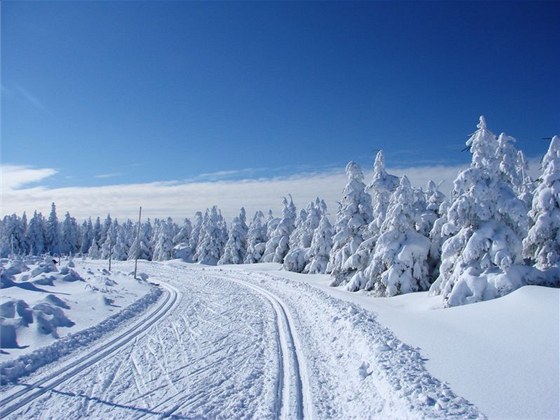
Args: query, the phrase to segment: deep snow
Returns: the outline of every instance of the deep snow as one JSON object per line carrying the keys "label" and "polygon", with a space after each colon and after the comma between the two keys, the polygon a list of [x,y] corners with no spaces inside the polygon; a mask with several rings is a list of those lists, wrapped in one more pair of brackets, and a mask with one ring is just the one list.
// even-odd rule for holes
{"label": "deep snow", "polygon": [[[56,417],[61,415],[124,418],[153,415],[220,417],[298,417],[303,413],[322,418],[424,418],[429,417],[558,418],[559,372],[559,290],[528,285],[503,298],[455,308],[441,309],[441,299],[419,292],[390,298],[375,298],[364,292],[352,293],[328,286],[332,279],[325,275],[304,275],[283,271],[278,263],[209,267],[173,261],[166,263],[140,262],[141,271],[148,273],[151,281],[171,284],[179,290],[179,301],[166,316],[93,366],[85,368],[11,415],[15,417]],[[83,261],[83,273],[101,273],[106,261]],[[118,263],[114,272],[129,273],[132,262]],[[39,372],[20,381],[31,385],[43,374]],[[17,392],[21,385],[2,387],[2,394]],[[78,321],[83,315],[77,306],[70,313],[71,318]],[[3,358],[16,357],[13,352]]]}

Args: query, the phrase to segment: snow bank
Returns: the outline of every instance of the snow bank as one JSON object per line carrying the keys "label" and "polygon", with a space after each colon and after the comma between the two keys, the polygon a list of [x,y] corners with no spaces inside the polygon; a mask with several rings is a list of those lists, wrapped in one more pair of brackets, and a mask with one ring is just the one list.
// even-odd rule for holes
{"label": "snow bank", "polygon": [[132,318],[144,310],[158,299],[162,293],[161,289],[153,287],[149,293],[125,309],[107,319],[99,324],[81,331],[75,334],[70,334],[56,341],[49,345],[36,350],[30,354],[21,356],[14,360],[11,360],[0,364],[0,384],[4,385],[11,382],[15,382],[20,378],[28,375],[41,367],[58,359],[76,350],[87,346],[105,334],[113,331],[123,322]]}

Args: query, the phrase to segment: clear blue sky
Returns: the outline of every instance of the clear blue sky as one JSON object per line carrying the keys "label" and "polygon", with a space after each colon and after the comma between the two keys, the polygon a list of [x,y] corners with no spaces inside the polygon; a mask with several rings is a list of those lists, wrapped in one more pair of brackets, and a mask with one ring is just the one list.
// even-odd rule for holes
{"label": "clear blue sky", "polygon": [[486,115],[491,130],[512,134],[529,157],[543,153],[548,143],[540,138],[560,133],[560,2],[328,2],[78,2],[1,2],[2,163],[55,168],[60,172],[48,180],[51,186],[86,185],[190,179],[205,173],[260,168],[271,168],[237,173],[236,177],[277,175],[342,166],[351,159],[370,167],[375,149],[385,149],[388,166],[467,162],[469,154],[460,152],[468,135],[474,130],[480,113]]}

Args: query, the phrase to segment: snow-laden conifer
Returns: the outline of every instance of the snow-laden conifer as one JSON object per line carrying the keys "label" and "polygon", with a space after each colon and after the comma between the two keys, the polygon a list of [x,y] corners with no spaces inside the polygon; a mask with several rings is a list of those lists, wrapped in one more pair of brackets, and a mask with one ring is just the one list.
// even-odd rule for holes
{"label": "snow-laden conifer", "polygon": [[338,209],[332,248],[329,263],[327,269],[327,273],[331,273],[335,278],[331,284],[334,286],[345,284],[355,271],[351,264],[347,264],[347,260],[355,253],[360,245],[363,241],[368,225],[372,220],[372,204],[371,197],[365,190],[364,178],[361,169],[357,163],[353,162],[349,162],[346,167],[346,174],[348,181],[343,191],[343,196]]}
{"label": "snow-laden conifer", "polygon": [[329,260],[332,247],[332,239],[333,235],[332,226],[327,217],[326,214],[323,214],[317,228],[314,232],[310,246],[307,252],[306,258],[308,262],[303,271],[312,274],[318,273],[322,274],[326,272],[327,267]]}
{"label": "snow-laden conifer", "polygon": [[259,209],[255,214],[248,230],[247,239],[247,253],[244,262],[245,263],[251,264],[260,262],[266,247],[266,243],[268,239],[267,234],[267,225],[263,213]]}
{"label": "snow-laden conifer", "polygon": [[208,265],[216,265],[223,253],[224,248],[228,238],[227,233],[227,228],[221,214],[216,206],[213,206],[210,210],[206,210],[200,233],[199,243],[194,257],[197,262]]}
{"label": "snow-laden conifer", "polygon": [[352,278],[348,285],[348,290],[355,291],[360,289],[373,290],[378,296],[391,296],[423,290],[427,290],[429,286],[428,279],[428,265],[427,258],[429,250],[430,242],[427,238],[416,231],[417,222],[419,218],[419,209],[418,200],[424,201],[411,185],[407,177],[403,176],[398,187],[391,196],[385,219],[382,224],[371,261],[365,270],[357,272]]}
{"label": "snow-laden conifer", "polygon": [[45,222],[43,217],[40,212],[35,211],[33,217],[30,219],[26,233],[26,240],[28,244],[29,250],[29,255],[42,255],[45,251]]}
{"label": "snow-laden conifer", "polygon": [[153,261],[165,261],[174,258],[174,247],[173,243],[174,231],[174,224],[171,218],[167,218],[167,220],[160,221],[158,231],[155,237],[155,242],[153,254]]}
{"label": "snow-laden conifer", "polygon": [[511,183],[502,176],[500,167],[501,159],[497,153],[498,143],[494,134],[487,129],[485,120],[481,116],[477,131],[466,141],[472,154],[472,161],[469,168],[459,173],[454,183],[454,189],[447,215],[447,222],[443,229],[451,235],[442,246],[441,264],[439,276],[430,289],[430,294],[439,294],[443,296],[445,306],[454,306],[504,295],[519,285],[514,275],[509,276],[512,266],[523,263],[521,240],[527,231],[528,221],[526,208],[523,202],[517,198]]}
{"label": "snow-laden conifer", "polygon": [[289,250],[289,237],[295,228],[296,210],[295,206],[291,197],[289,202],[284,196],[283,205],[282,217],[274,230],[271,234],[266,246],[262,261],[265,262],[272,262],[283,263],[284,258]]}
{"label": "snow-laden conifer", "polygon": [[80,238],[80,234],[79,227],[74,217],[71,216],[69,212],[66,212],[64,220],[62,224],[61,234],[61,253],[65,255],[73,255],[78,252],[81,243]]}
{"label": "snow-laden conifer", "polygon": [[247,252],[247,242],[248,228],[246,222],[246,213],[243,207],[240,210],[240,214],[234,218],[229,232],[229,236],[225,246],[223,254],[218,263],[219,264],[242,264],[246,258]]}
{"label": "snow-laden conifer", "polygon": [[187,217],[183,224],[173,239],[174,249],[174,257],[179,258],[187,262],[192,262],[192,260],[194,253],[191,243],[192,233],[193,229],[191,221]]}
{"label": "snow-laden conifer", "polygon": [[51,205],[51,211],[48,219],[46,225],[45,239],[46,241],[47,251],[52,255],[56,255],[60,254],[60,227],[57,216],[55,203],[53,202]]}
{"label": "snow-laden conifer", "polygon": [[560,265],[560,136],[554,136],[547,152],[542,161],[542,175],[535,192],[530,213],[533,225],[523,243],[524,247],[524,255],[535,263],[536,267],[540,269],[546,269]]}

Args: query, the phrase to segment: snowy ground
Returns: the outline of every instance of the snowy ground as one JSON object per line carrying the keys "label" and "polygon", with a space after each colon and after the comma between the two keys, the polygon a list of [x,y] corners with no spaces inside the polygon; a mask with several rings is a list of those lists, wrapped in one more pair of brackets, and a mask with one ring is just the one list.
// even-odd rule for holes
{"label": "snowy ground", "polygon": [[[223,418],[255,417],[376,418],[476,417],[507,418],[558,418],[558,290],[526,287],[503,299],[452,309],[433,309],[439,302],[421,293],[389,299],[376,299],[327,287],[327,276],[307,276],[279,271],[279,265],[205,267],[172,261],[167,263],[140,263],[140,270],[162,286],[163,296],[133,322],[121,325],[115,335],[106,335],[87,351],[78,350],[54,364],[1,389],[0,416],[18,418],[55,418],[60,416],[106,418],[134,418],[156,416]],[[87,262],[92,274],[106,266],[104,262]],[[131,271],[131,263],[118,263],[115,269],[125,273]]]}

